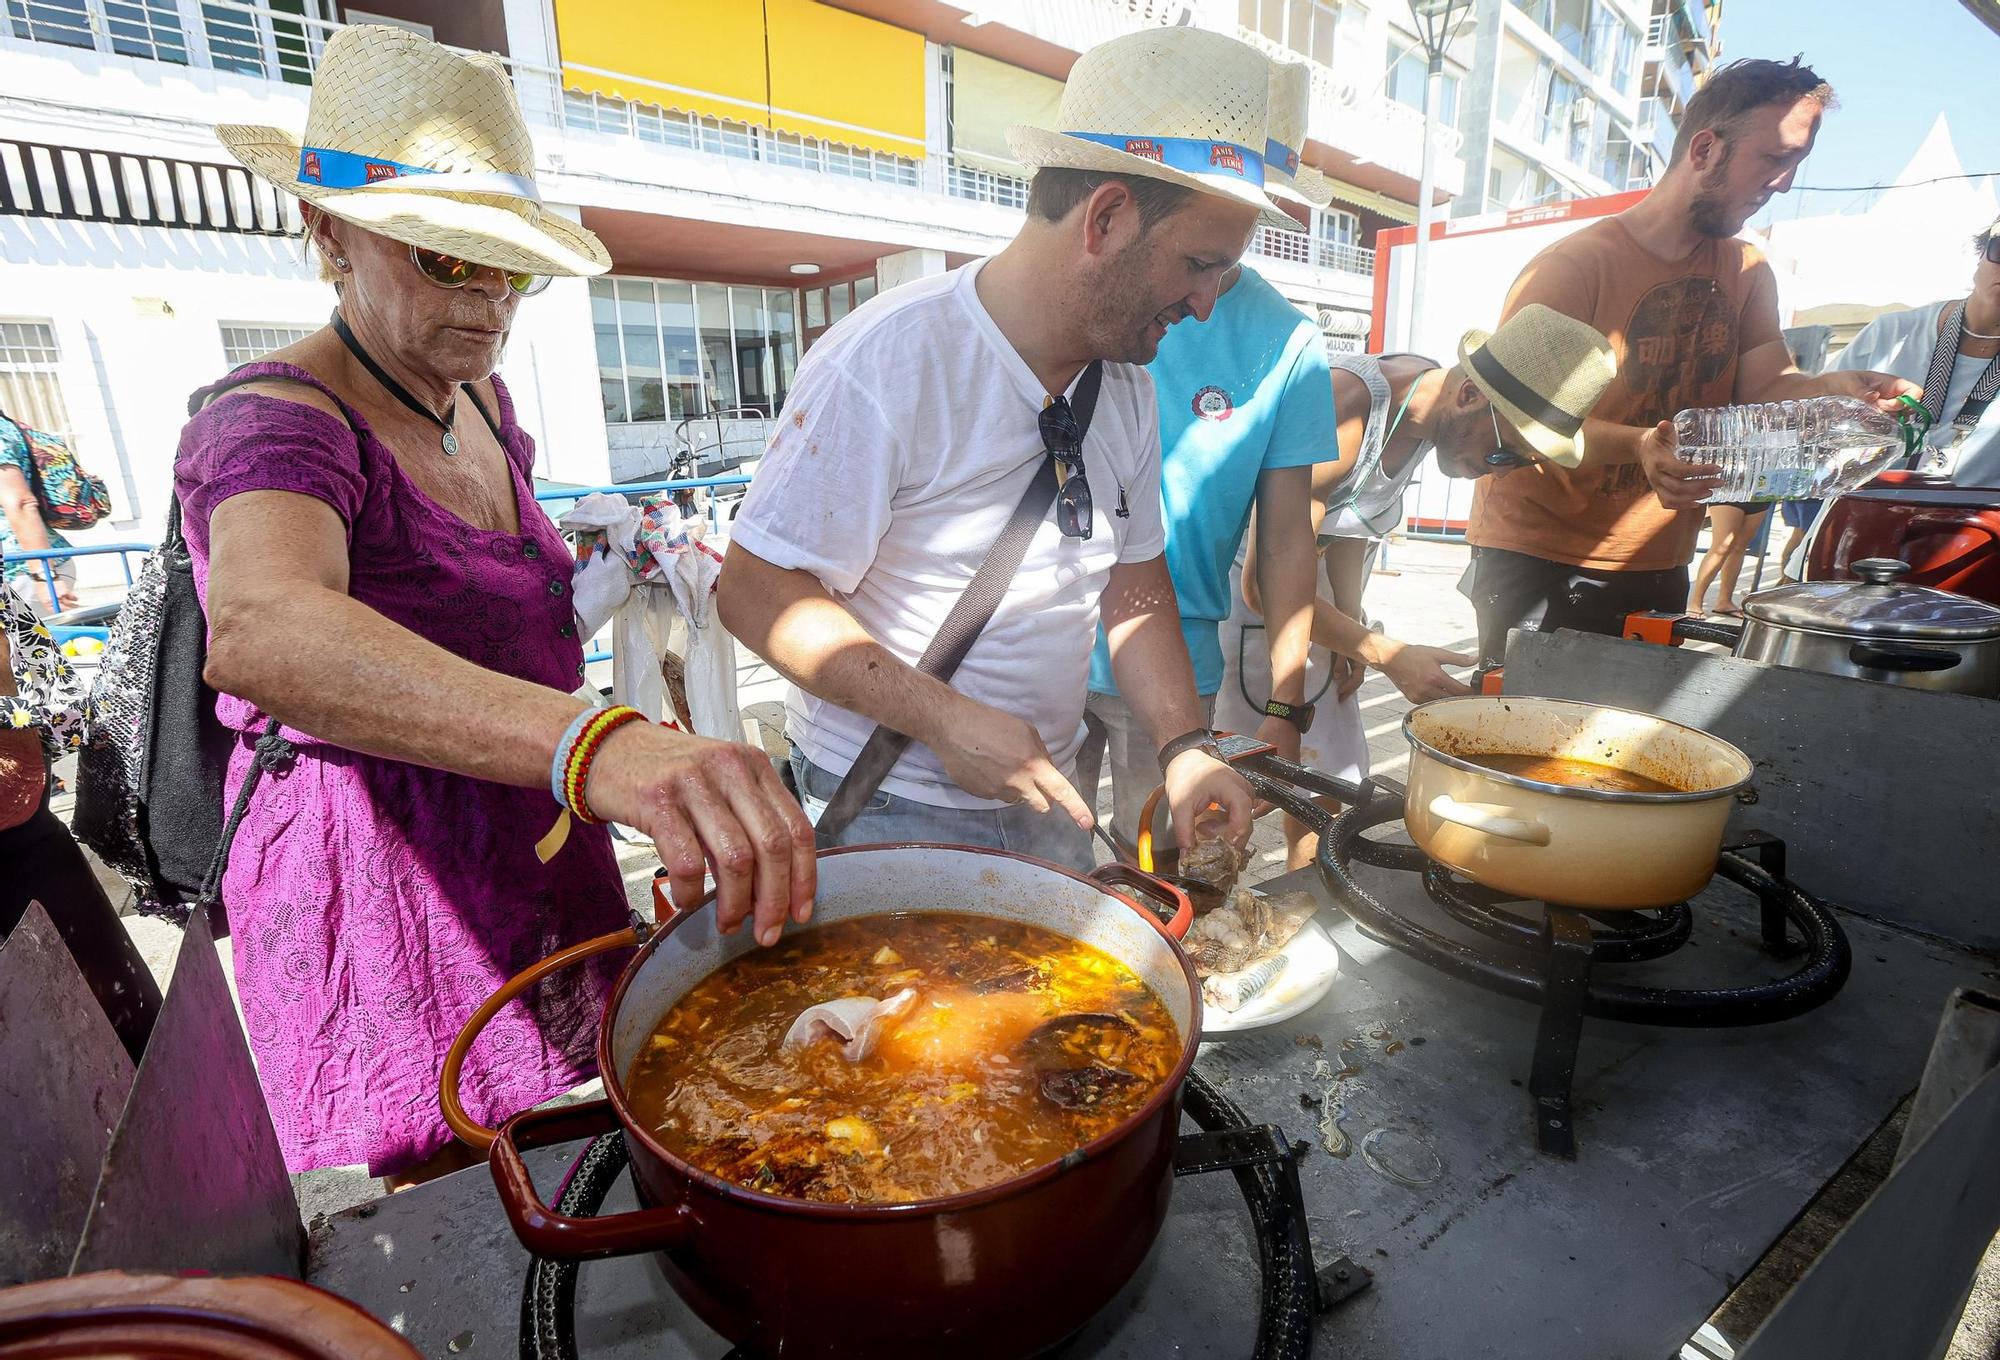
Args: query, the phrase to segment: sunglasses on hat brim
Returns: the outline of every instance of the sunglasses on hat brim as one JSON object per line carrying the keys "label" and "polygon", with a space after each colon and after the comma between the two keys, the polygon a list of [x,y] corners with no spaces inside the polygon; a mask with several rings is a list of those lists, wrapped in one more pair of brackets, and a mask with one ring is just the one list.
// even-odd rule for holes
{"label": "sunglasses on hat brim", "polygon": [[[483,269],[496,268],[443,253],[409,245],[410,260],[427,280],[437,286],[449,289],[463,288],[474,280]],[[521,271],[499,270],[513,292],[520,296],[531,296],[545,289],[551,281],[550,277]]]}

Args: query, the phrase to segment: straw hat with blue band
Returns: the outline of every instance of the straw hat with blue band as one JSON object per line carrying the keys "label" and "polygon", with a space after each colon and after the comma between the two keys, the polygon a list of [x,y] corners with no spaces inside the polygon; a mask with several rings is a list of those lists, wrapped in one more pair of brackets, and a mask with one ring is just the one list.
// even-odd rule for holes
{"label": "straw hat with blue band", "polygon": [[1166,28],[1130,34],[1096,46],[1078,58],[1064,87],[1058,114],[1059,130],[1020,125],[1007,129],[1013,158],[1031,168],[1065,168],[1158,179],[1255,206],[1263,224],[1295,232],[1305,228],[1269,196],[1265,160],[1271,65],[1258,50],[1221,34],[1193,28]]}
{"label": "straw hat with blue band", "polygon": [[512,272],[565,276],[602,274],[611,258],[593,233],[544,206],[534,176],[533,146],[508,75],[498,59],[485,54],[464,55],[393,26],[362,25],[339,30],[329,38],[320,56],[303,138],[271,126],[223,125],[215,133],[230,154],[272,185],[345,221],[404,243]]}
{"label": "straw hat with blue band", "polygon": [[1332,199],[1332,186],[1321,172],[1302,162],[1301,153],[1305,142],[1310,109],[1310,72],[1305,63],[1271,60],[1267,142],[1265,154],[1266,189],[1312,207],[1325,207]]}
{"label": "straw hat with blue band", "polygon": [[1499,415],[1513,425],[1540,457],[1567,468],[1579,466],[1585,454],[1583,423],[1618,372],[1615,354],[1607,338],[1586,323],[1539,304],[1525,306],[1493,332],[1476,329],[1464,333],[1458,351],[1460,366],[1493,404]]}

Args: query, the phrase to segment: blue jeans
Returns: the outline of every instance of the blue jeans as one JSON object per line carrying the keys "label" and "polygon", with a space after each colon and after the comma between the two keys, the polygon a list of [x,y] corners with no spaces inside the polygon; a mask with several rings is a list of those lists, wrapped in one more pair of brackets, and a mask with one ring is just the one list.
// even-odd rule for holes
{"label": "blue jeans", "polygon": [[[1023,805],[989,809],[959,809],[928,804],[878,790],[864,809],[834,841],[838,846],[892,842],[928,842],[981,846],[1036,857],[1086,873],[1095,865],[1091,836],[1060,808],[1041,814]],[[841,777],[812,764],[794,746],[790,759],[793,778],[809,818],[816,819],[839,785]]]}

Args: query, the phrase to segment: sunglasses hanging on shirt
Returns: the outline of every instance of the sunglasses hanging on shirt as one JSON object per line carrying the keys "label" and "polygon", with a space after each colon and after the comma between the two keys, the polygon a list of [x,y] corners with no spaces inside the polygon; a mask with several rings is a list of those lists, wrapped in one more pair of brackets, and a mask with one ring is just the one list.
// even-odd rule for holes
{"label": "sunglasses hanging on shirt", "polygon": [[1059,488],[1056,499],[1056,517],[1060,531],[1065,537],[1087,540],[1092,536],[1093,503],[1081,453],[1081,437],[1073,411],[1066,398],[1057,396],[1039,414],[1039,428],[1045,451],[1058,464]]}

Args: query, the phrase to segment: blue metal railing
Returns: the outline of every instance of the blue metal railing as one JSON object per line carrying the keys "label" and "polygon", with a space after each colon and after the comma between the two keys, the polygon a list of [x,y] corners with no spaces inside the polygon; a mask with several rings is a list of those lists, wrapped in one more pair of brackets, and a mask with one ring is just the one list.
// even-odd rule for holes
{"label": "blue metal railing", "polygon": [[[56,562],[82,556],[118,554],[127,589],[134,583],[128,555],[133,553],[146,554],[153,550],[154,545],[142,543],[118,543],[104,545],[74,546],[41,550],[10,552],[0,555],[0,563],[11,564],[18,562]],[[44,573],[41,581],[48,594],[52,612],[60,611],[60,601],[52,575]]]}
{"label": "blue metal railing", "polygon": [[[741,473],[689,479],[671,479],[587,487],[567,487],[534,492],[534,499],[546,509],[556,502],[573,503],[592,493],[632,495],[747,486],[752,477]],[[86,556],[117,554],[128,591],[134,581],[128,555],[151,553],[155,544],[129,542],[0,553],[0,563],[59,561]],[[58,643],[79,637],[109,638],[109,628],[93,626],[60,626],[51,624],[51,632]],[[44,578],[41,585],[48,590],[51,612],[60,612],[60,600],[53,581]],[[585,655],[587,665],[610,660],[610,648],[594,648]],[[711,524],[720,527],[714,500],[710,506]],[[559,518],[560,510],[548,509],[552,519]]]}

